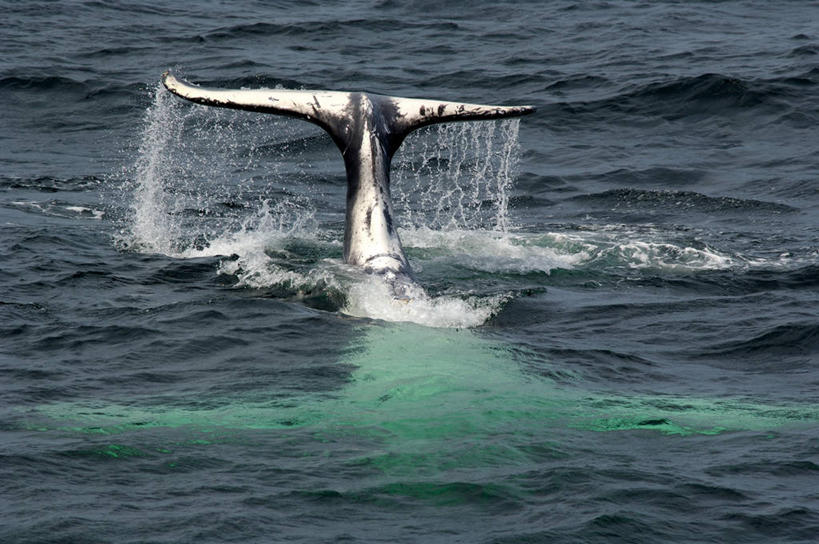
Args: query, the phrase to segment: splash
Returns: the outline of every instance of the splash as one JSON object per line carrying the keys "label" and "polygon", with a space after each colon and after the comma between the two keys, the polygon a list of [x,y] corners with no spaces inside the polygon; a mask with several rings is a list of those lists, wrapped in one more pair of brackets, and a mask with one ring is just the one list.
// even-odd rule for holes
{"label": "splash", "polygon": [[300,232],[306,231],[315,214],[311,201],[305,195],[285,189],[286,174],[300,176],[296,185],[309,185],[298,165],[302,158],[298,149],[291,150],[285,145],[291,158],[290,167],[296,166],[296,172],[279,173],[281,162],[265,160],[276,134],[288,140],[297,140],[303,135],[294,124],[288,124],[271,117],[184,105],[158,84],[154,96],[154,103],[147,109],[131,187],[131,213],[120,240],[124,246],[142,251],[160,253],[175,257],[192,257],[215,252],[234,233],[266,229],[272,236],[292,234],[294,224]]}
{"label": "splash", "polygon": [[165,196],[165,188],[164,181],[173,178],[175,162],[172,160],[170,142],[180,137],[181,124],[177,122],[178,116],[173,102],[166,93],[158,87],[154,94],[154,102],[147,110],[144,130],[135,170],[137,176],[133,199],[133,221],[131,233],[131,243],[156,252],[168,253],[173,251],[174,241],[179,237],[178,226],[172,220],[169,200]]}

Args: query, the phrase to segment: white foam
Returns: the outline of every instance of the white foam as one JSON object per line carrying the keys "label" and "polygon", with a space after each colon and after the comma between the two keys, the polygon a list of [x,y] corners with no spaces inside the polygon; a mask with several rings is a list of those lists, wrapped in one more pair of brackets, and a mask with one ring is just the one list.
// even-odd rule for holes
{"label": "white foam", "polygon": [[437,249],[446,259],[453,260],[460,265],[476,270],[491,272],[519,273],[540,272],[548,273],[557,268],[570,269],[588,260],[590,256],[583,246],[572,251],[552,245],[549,239],[542,235],[483,230],[472,231],[466,230],[456,230],[442,231],[425,228],[401,230],[401,238],[409,248]]}
{"label": "white foam", "polygon": [[101,220],[105,214],[104,211],[82,206],[66,205],[58,201],[53,200],[44,202],[28,201],[12,201],[10,204],[19,208],[28,210],[32,210],[46,215],[60,217],[72,217],[78,214],[81,216],[97,220]]}
{"label": "white foam", "polygon": [[805,253],[795,255],[790,252],[785,252],[769,258],[750,258],[746,260],[747,265],[752,268],[768,268],[780,269],[784,268],[788,269],[807,265],[811,265],[819,263],[819,249],[811,249]]}
{"label": "white foam", "polygon": [[37,202],[33,201],[11,201],[10,204],[21,208],[27,208],[34,209],[42,211],[44,209],[43,205]]}
{"label": "white foam", "polygon": [[97,210],[90,208],[79,206],[66,206],[65,210],[77,213],[81,215],[90,216],[94,219],[101,220],[105,213],[101,210]]}
{"label": "white foam", "polygon": [[688,271],[703,270],[717,270],[730,269],[736,265],[736,260],[709,248],[699,249],[691,247],[681,247],[673,244],[638,241],[634,240],[623,244],[616,245],[611,251],[633,268],[656,268],[668,270],[684,270]]}
{"label": "white foam", "polygon": [[701,270],[723,270],[744,266],[746,261],[740,256],[728,254],[707,246],[697,248],[681,243],[673,243],[667,240],[675,234],[653,227],[643,227],[637,231],[627,225],[602,225],[585,228],[582,232],[572,233],[554,233],[547,235],[558,246],[584,257],[577,264],[585,266],[624,266],[634,269],[656,269],[680,272],[693,272]]}
{"label": "white foam", "polygon": [[432,327],[465,328],[480,326],[499,310],[506,298],[502,295],[482,298],[476,297],[463,298],[448,296],[430,297],[419,286],[410,297],[395,298],[391,285],[380,276],[369,275],[348,288],[347,295],[348,301],[343,311],[351,316],[366,317],[396,322],[411,322]]}
{"label": "white foam", "polygon": [[549,273],[555,269],[570,269],[594,267],[621,266],[636,269],[659,269],[680,272],[730,269],[745,266],[748,261],[737,255],[730,255],[707,246],[699,248],[659,240],[670,235],[658,229],[644,229],[640,232],[634,232],[620,226],[605,225],[574,233],[539,233],[455,230],[443,231],[421,228],[402,230],[401,237],[407,247],[431,250],[433,257],[437,254],[462,266],[477,270],[496,273],[523,273],[538,272]]}
{"label": "white foam", "polygon": [[285,249],[287,243],[291,241],[302,241],[315,244],[318,240],[318,231],[315,225],[313,211],[299,206],[290,201],[281,201],[271,209],[266,200],[257,212],[245,220],[237,232],[229,232],[209,241],[203,248],[188,248],[171,255],[180,258],[193,258],[219,256],[231,256],[236,258],[221,261],[218,273],[238,276],[238,287],[262,288],[280,285],[297,290],[301,287],[314,287],[320,284],[335,284],[331,271],[320,267],[302,272],[280,266],[269,254]]}

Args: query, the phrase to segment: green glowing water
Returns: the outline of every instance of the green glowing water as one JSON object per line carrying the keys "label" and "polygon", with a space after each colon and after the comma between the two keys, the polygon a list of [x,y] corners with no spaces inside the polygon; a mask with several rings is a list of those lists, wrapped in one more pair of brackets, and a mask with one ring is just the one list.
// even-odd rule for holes
{"label": "green glowing water", "polygon": [[[570,383],[561,383],[523,371],[519,351],[513,353],[508,346],[488,340],[473,330],[432,329],[408,324],[373,324],[365,326],[338,363],[355,367],[347,383],[335,392],[285,396],[280,391],[212,400],[205,409],[199,402],[185,403],[183,398],[159,405],[155,399],[131,399],[126,402],[66,402],[43,405],[27,418],[29,428],[45,431],[57,430],[120,436],[155,428],[186,428],[189,443],[218,441],[223,434],[241,430],[306,429],[325,437],[346,435],[373,438],[386,453],[375,462],[397,471],[411,459],[415,470],[424,465],[425,454],[434,457],[436,466],[491,462],[492,458],[514,458],[526,444],[557,429],[589,432],[642,430],[680,436],[717,434],[729,431],[769,431],[785,425],[818,422],[819,412],[815,406],[772,406],[735,399],[714,399],[659,395],[619,395],[588,391]],[[102,453],[112,457],[127,456],[138,450],[115,444]]]}

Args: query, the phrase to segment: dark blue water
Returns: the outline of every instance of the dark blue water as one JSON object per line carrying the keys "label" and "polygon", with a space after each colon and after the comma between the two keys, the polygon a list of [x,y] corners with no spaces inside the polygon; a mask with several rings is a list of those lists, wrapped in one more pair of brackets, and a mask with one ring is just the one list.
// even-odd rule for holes
{"label": "dark blue water", "polygon": [[[101,1],[1,2],[0,47],[0,542],[816,542],[819,529],[819,6],[816,2],[472,2],[467,8],[440,2],[201,2],[193,4]],[[394,301],[380,281],[342,264],[345,174],[336,146],[319,129],[299,121],[187,105],[161,89],[158,77],[168,68],[203,86],[364,90],[390,95],[538,107],[538,114],[517,120],[431,127],[411,136],[393,162],[393,192],[403,244],[427,298]]]}

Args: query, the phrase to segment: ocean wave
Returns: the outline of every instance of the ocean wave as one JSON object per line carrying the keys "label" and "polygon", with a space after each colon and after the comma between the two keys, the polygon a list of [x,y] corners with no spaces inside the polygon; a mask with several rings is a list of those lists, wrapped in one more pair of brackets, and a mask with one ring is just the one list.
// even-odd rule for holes
{"label": "ocean wave", "polygon": [[135,2],[112,2],[97,0],[87,0],[81,3],[82,7],[90,13],[94,13],[98,18],[100,13],[107,11],[115,11],[117,16],[128,17],[128,14],[137,15],[149,15],[172,16],[175,12],[173,8],[169,7],[153,5],[151,3]]}
{"label": "ocean wave", "polygon": [[787,56],[791,57],[814,56],[819,55],[819,44],[809,44],[800,46],[793,49]]}
{"label": "ocean wave", "polygon": [[[676,213],[682,210],[706,213],[736,211],[761,211],[775,213],[789,213],[798,212],[796,208],[783,204],[758,200],[729,197],[714,197],[691,191],[661,190],[648,190],[627,188],[609,190],[599,193],[577,196],[570,199],[587,204],[592,204],[622,208],[654,208],[662,210],[672,210]],[[607,173],[603,177],[608,178],[612,177],[630,179],[635,176],[649,178],[656,175],[655,183],[668,183],[668,179],[661,179],[666,173],[653,171],[635,173],[625,170],[619,170],[612,173]]]}
{"label": "ocean wave", "polygon": [[680,78],[675,80],[650,83],[617,97],[636,104],[654,104],[658,106],[669,103],[676,107],[683,105],[691,106],[690,111],[699,112],[706,106],[714,104],[722,108],[741,107],[751,107],[761,104],[777,94],[772,86],[763,82],[749,80],[722,74],[709,73],[698,76]]}
{"label": "ocean wave", "polygon": [[808,290],[819,288],[819,254],[815,253],[795,258],[789,254],[783,254],[778,257],[753,259],[747,259],[748,267],[741,276],[731,278],[731,285],[741,288],[747,291],[758,290],[764,290],[773,291],[783,289],[799,290],[804,289]]}
{"label": "ocean wave", "polygon": [[86,51],[82,55],[84,59],[98,59],[102,60],[110,58],[120,58],[129,55],[148,54],[154,49],[150,46],[138,47],[132,46],[113,46],[98,48],[92,46]]}
{"label": "ocean wave", "polygon": [[74,192],[93,191],[98,190],[103,183],[103,181],[100,177],[92,175],[65,178],[56,178],[49,176],[41,176],[32,178],[14,177],[6,177],[0,176],[0,190],[7,189],[19,189],[50,193],[63,192]]}
{"label": "ocean wave", "polygon": [[[742,358],[742,360],[755,359],[762,359],[769,362],[770,358],[792,357],[809,358],[819,353],[819,321],[795,322],[773,326],[761,331],[746,339],[728,341],[703,350],[703,356],[709,358]],[[781,365],[781,360],[776,362]]]}
{"label": "ocean wave", "polygon": [[696,119],[709,115],[727,116],[744,111],[764,109],[766,113],[788,111],[803,100],[803,87],[817,85],[817,69],[812,69],[799,76],[765,79],[740,78],[725,74],[709,73],[696,76],[688,76],[634,85],[613,96],[591,101],[562,102],[548,105],[542,109],[560,117],[582,115],[607,115],[613,122],[618,114],[651,116],[673,121],[687,118]]}
{"label": "ocean wave", "polygon": [[105,211],[97,208],[93,205],[88,205],[82,206],[57,200],[45,201],[29,201],[15,200],[4,205],[7,207],[13,209],[45,216],[78,219],[91,219],[100,220],[105,216]]}
{"label": "ocean wave", "polygon": [[621,168],[595,175],[592,179],[607,183],[624,185],[637,184],[641,185],[654,184],[671,185],[678,186],[698,183],[706,177],[707,171],[700,169],[688,169],[665,167],[651,167],[644,169]]}
{"label": "ocean wave", "polygon": [[569,92],[574,93],[605,88],[612,85],[614,83],[607,78],[599,75],[587,74],[572,74],[553,82],[546,86],[543,90],[561,97]]}
{"label": "ocean wave", "polygon": [[[551,78],[541,74],[493,74],[481,69],[463,69],[426,78],[418,87],[439,89],[456,87],[462,97],[465,91],[459,89],[478,88],[498,89],[507,88],[511,86],[530,88],[548,82]],[[475,101],[480,101],[480,98],[474,98]]]}
{"label": "ocean wave", "polygon": [[62,93],[72,93],[87,92],[90,88],[88,82],[64,76],[46,75],[30,75],[26,76],[8,75],[0,78],[0,91],[4,90],[15,91],[58,91]]}
{"label": "ocean wave", "polygon": [[[108,114],[131,115],[137,106],[145,102],[145,83],[130,81],[114,81],[101,77],[85,79],[53,74],[73,73],[71,69],[60,66],[54,66],[28,71],[23,75],[8,75],[0,78],[0,95],[7,95],[11,112],[19,109],[27,113],[35,105],[40,113],[33,125],[43,130],[57,130],[69,127],[73,130],[84,131],[90,128],[105,130],[111,128],[110,124],[102,123],[94,115],[98,109],[105,108]],[[51,111],[58,110],[67,100],[76,103],[83,102],[80,108],[93,108],[93,111],[75,111],[70,114],[51,115]]]}
{"label": "ocean wave", "polygon": [[288,36],[321,35],[324,40],[329,35],[342,33],[346,35],[353,31],[362,30],[368,32],[385,31],[393,31],[397,29],[424,29],[445,31],[449,32],[459,28],[457,23],[451,21],[429,20],[422,20],[410,21],[394,19],[367,18],[338,21],[318,20],[301,22],[277,23],[261,22],[240,24],[222,27],[202,35],[204,40],[229,40],[246,37],[251,37],[255,39],[266,36]]}

